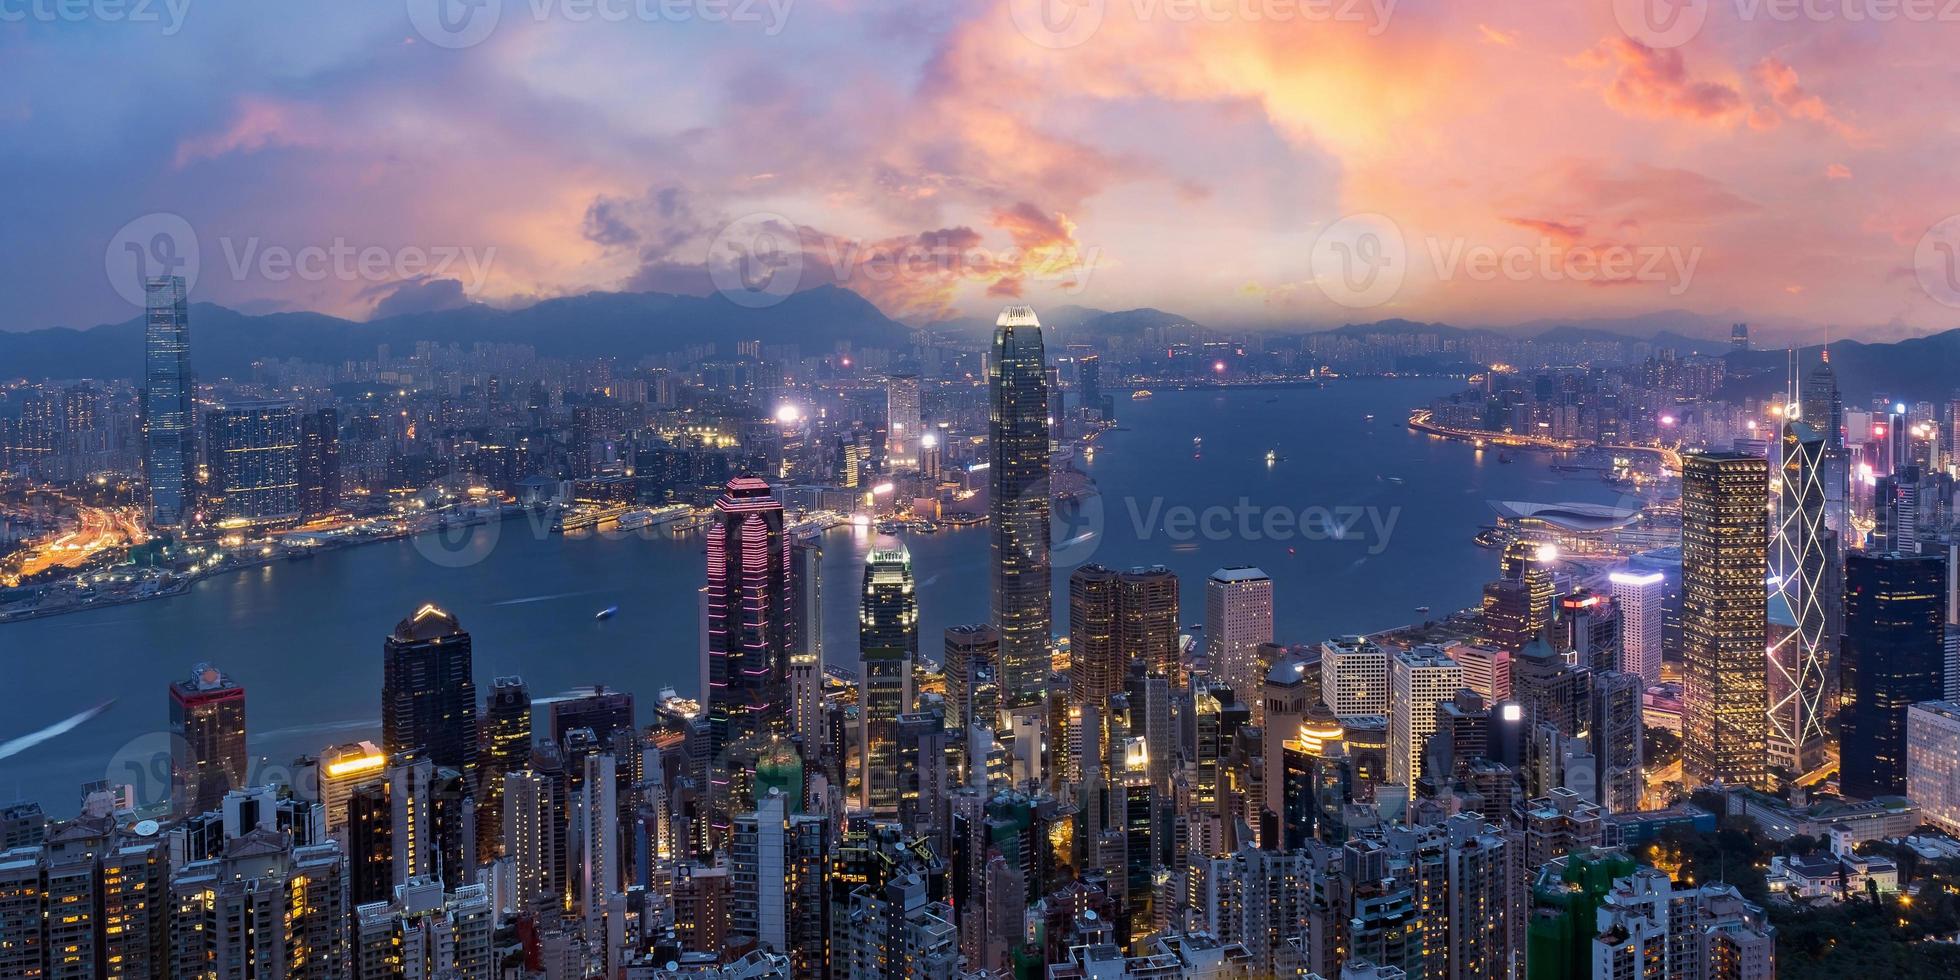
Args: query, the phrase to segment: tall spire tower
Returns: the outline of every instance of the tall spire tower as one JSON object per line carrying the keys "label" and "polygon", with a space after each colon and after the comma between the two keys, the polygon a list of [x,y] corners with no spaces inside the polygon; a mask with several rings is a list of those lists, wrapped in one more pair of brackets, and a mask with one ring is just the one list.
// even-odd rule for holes
{"label": "tall spire tower", "polygon": [[990,474],[992,613],[1001,635],[1001,690],[1004,707],[1025,707],[1043,704],[1049,661],[1051,621],[1048,385],[1041,328],[1033,309],[1008,306],[998,318],[990,365]]}

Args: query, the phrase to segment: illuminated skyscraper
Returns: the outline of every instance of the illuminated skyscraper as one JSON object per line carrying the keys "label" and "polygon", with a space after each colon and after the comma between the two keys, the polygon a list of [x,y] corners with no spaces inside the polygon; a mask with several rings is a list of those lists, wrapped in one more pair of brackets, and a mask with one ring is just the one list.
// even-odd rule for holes
{"label": "illuminated skyscraper", "polygon": [[947,627],[944,633],[943,661],[949,710],[948,727],[970,727],[978,723],[991,730],[997,723],[998,698],[997,675],[999,656],[999,633],[992,625],[963,625]]}
{"label": "illuminated skyscraper", "polygon": [[707,528],[706,626],[708,667],[706,754],[712,846],[723,847],[733,815],[753,808],[748,784],[753,764],[771,736],[788,735],[792,597],[789,580],[791,542],[785,533],[783,509],[763,480],[745,477],[730,481]]}
{"label": "illuminated skyscraper", "polygon": [[245,689],[212,665],[200,663],[194,667],[190,677],[171,684],[169,714],[172,738],[172,780],[171,801],[174,814],[195,815],[218,809],[227,791],[245,787],[248,776]]}
{"label": "illuminated skyscraper", "polygon": [[1258,652],[1261,645],[1273,643],[1273,582],[1261,569],[1249,567],[1219,568],[1206,582],[1206,630],[1208,669],[1236,693],[1241,702],[1252,705],[1252,724],[1263,724],[1264,704],[1258,693],[1268,665],[1261,665]]}
{"label": "illuminated skyscraper", "polygon": [[329,747],[321,752],[314,765],[314,780],[318,788],[318,797],[324,811],[326,833],[336,834],[347,825],[350,800],[357,789],[378,784],[384,778],[387,758],[373,742],[363,740]]}
{"label": "illuminated skyscraper", "polygon": [[896,539],[873,549],[865,567],[860,607],[860,653],[862,660],[860,708],[863,727],[860,761],[864,806],[877,816],[894,816],[898,813],[897,730],[899,717],[910,711],[914,699],[913,670],[918,651],[917,628],[918,606],[909,553]]}
{"label": "illuminated skyscraper", "polygon": [[1003,702],[1009,708],[1036,707],[1044,704],[1052,620],[1050,569],[1049,409],[1043,339],[1039,323],[1031,307],[1008,307],[999,315],[990,362],[990,479],[992,610],[1001,638]]}
{"label": "illuminated skyscraper", "polygon": [[424,759],[474,778],[477,760],[478,736],[471,636],[461,629],[457,618],[432,604],[426,604],[398,624],[384,642],[384,681],[382,693],[383,750],[392,758]]}
{"label": "illuminated skyscraper", "polygon": [[484,718],[485,734],[480,761],[481,785],[478,795],[478,835],[480,860],[486,864],[503,853],[503,802],[505,781],[508,774],[528,766],[533,740],[530,695],[522,677],[512,675],[495,678]]}
{"label": "illuminated skyscraper", "polygon": [[1388,654],[1382,647],[1366,637],[1348,636],[1322,642],[1321,661],[1323,699],[1337,715],[1386,715],[1389,710]]}
{"label": "illuminated skyscraper", "polygon": [[1425,646],[1395,653],[1390,659],[1390,782],[1413,789],[1415,778],[1421,774],[1422,753],[1429,737],[1437,729],[1437,704],[1451,700],[1462,685],[1462,668],[1439,647]]}
{"label": "illuminated skyscraper", "polygon": [[233,402],[206,413],[206,456],[209,472],[206,503],[206,519],[216,524],[263,524],[295,520],[301,515],[300,484],[300,417],[296,405],[283,401]]}
{"label": "illuminated skyscraper", "polygon": [[923,434],[921,412],[919,378],[914,374],[894,374],[887,379],[887,466],[894,471],[917,470],[919,463],[920,440]]}
{"label": "illuminated skyscraper", "polygon": [[339,415],[335,408],[323,408],[302,416],[298,462],[299,504],[302,514],[311,517],[332,513],[338,506],[342,491],[339,438]]}
{"label": "illuminated skyscraper", "polygon": [[1768,548],[1767,543],[1768,461],[1739,452],[1686,455],[1683,461],[1683,625],[1685,661],[1684,774],[1692,784],[1720,781],[1769,789],[1766,747],[1767,733],[1766,669]]}
{"label": "illuminated skyscraper", "polygon": [[801,739],[805,755],[814,756],[822,742],[822,711],[823,657],[821,571],[822,551],[820,541],[811,540],[792,542],[790,575],[793,609],[791,647],[791,732]]}
{"label": "illuminated skyscraper", "polygon": [[1120,574],[1117,581],[1119,645],[1126,662],[1141,661],[1147,674],[1168,678],[1173,686],[1181,685],[1183,676],[1180,660],[1180,612],[1179,582],[1175,574],[1164,566],[1135,567]]}
{"label": "illuminated skyscraper", "polygon": [[1660,572],[1644,572],[1630,568],[1612,573],[1609,578],[1614,599],[1619,610],[1621,669],[1628,673],[1637,674],[1648,686],[1659,682],[1662,660],[1666,589],[1665,575]]}
{"label": "illuminated skyscraper", "polygon": [[1826,499],[1824,483],[1826,440],[1806,422],[1790,421],[1783,425],[1774,536],[1772,540],[1769,619],[1772,626],[1767,683],[1769,710],[1768,747],[1770,765],[1784,769],[1794,778],[1824,763],[1830,733],[1826,703],[1831,652],[1828,605],[1835,593],[1828,585],[1830,536],[1824,522]]}
{"label": "illuminated skyscraper", "polygon": [[1117,573],[1099,564],[1085,564],[1070,574],[1069,586],[1070,679],[1069,696],[1072,702],[1100,705],[1120,689],[1127,674],[1127,662],[1122,654],[1118,637]]}
{"label": "illuminated skyscraper", "polygon": [[145,476],[149,486],[151,523],[159,528],[182,527],[191,505],[196,451],[193,424],[193,383],[190,356],[186,286],[183,277],[169,276],[146,280],[146,363],[142,402]]}
{"label": "illuminated skyscraper", "polygon": [[1841,758],[1848,760],[1841,770],[1840,785],[1846,795],[1867,799],[1907,792],[1907,710],[1914,703],[1942,699],[1944,683],[1944,562],[1941,556],[1853,553],[1847,557],[1846,624],[1841,661],[1843,696]]}

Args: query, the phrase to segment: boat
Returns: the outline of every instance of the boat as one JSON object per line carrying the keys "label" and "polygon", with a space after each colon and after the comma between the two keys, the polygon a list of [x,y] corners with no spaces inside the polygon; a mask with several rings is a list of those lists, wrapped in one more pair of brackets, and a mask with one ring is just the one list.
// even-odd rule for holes
{"label": "boat", "polygon": [[1270,466],[1276,464],[1280,459],[1276,450],[1269,450],[1265,456],[1265,463]]}
{"label": "boat", "polygon": [[685,504],[670,504],[655,508],[633,510],[622,513],[616,521],[621,529],[632,530],[663,525],[678,521],[692,514],[693,508]]}
{"label": "boat", "polygon": [[595,620],[607,620],[615,616],[619,611],[619,606],[610,606],[598,612],[595,616]]}
{"label": "boat", "polygon": [[1137,389],[1131,393],[1130,397],[1134,400],[1141,400],[1153,397],[1154,393],[1147,389]]}
{"label": "boat", "polygon": [[1388,483],[1398,485],[1402,485],[1406,483],[1406,479],[1398,476],[1389,476],[1385,478]]}
{"label": "boat", "polygon": [[1371,422],[1375,421],[1375,414],[1366,414],[1364,417],[1364,422]]}

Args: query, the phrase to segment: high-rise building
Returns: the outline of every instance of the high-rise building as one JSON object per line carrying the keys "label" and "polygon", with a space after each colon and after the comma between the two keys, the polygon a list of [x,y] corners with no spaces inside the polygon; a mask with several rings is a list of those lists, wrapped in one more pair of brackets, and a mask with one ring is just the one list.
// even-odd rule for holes
{"label": "high-rise building", "polygon": [[717,502],[707,530],[706,647],[707,659],[706,738],[703,742],[709,791],[711,843],[717,849],[725,843],[732,815],[752,809],[750,774],[769,737],[788,735],[789,673],[793,610],[789,576],[791,542],[785,531],[783,509],[765,481],[745,476],[731,481]]}
{"label": "high-rise building", "polygon": [[1691,783],[1724,782],[1768,789],[1766,672],[1764,662],[1767,640],[1767,535],[1768,471],[1766,459],[1738,453],[1687,454],[1683,461],[1683,638],[1685,658],[1684,774]]}
{"label": "high-rise building", "polygon": [[1857,764],[1843,766],[1839,781],[1843,794],[1866,799],[1881,795],[1903,795],[1907,789],[1907,710],[1915,702],[1940,700],[1944,694],[1944,601],[1945,567],[1941,556],[1853,553],[1846,560],[1846,627],[1840,663],[1843,695],[1841,757]]}
{"label": "high-rise building", "polygon": [[343,488],[341,478],[339,436],[339,416],[337,410],[329,407],[310,412],[301,417],[300,442],[298,462],[298,489],[300,510],[303,516],[314,517],[331,513],[338,508]]}
{"label": "high-rise building", "polygon": [[1043,339],[1039,321],[1030,307],[1008,307],[999,315],[990,361],[990,482],[992,601],[993,619],[1001,634],[1001,684],[1004,706],[1017,709],[1042,706],[1049,671],[1052,616],[1050,569],[1049,404]]}
{"label": "high-rise building", "polygon": [[391,758],[424,759],[474,778],[478,752],[477,704],[470,633],[462,630],[456,617],[427,603],[399,623],[384,641],[384,676],[382,694],[383,749]]}
{"label": "high-rise building", "polygon": [[1666,582],[1664,573],[1654,571],[1642,571],[1629,568],[1610,573],[1609,580],[1614,600],[1619,612],[1620,640],[1620,670],[1637,675],[1648,685],[1660,683],[1665,617]]}
{"label": "high-rise building", "polygon": [[1507,545],[1501,557],[1499,580],[1486,586],[1483,604],[1486,634],[1491,643],[1516,653],[1553,622],[1556,585],[1554,569],[1557,559],[1557,549],[1549,544],[1520,539]]}
{"label": "high-rise building", "polygon": [[1422,754],[1428,739],[1436,730],[1436,706],[1451,699],[1462,685],[1462,669],[1441,647],[1423,646],[1395,653],[1390,660],[1390,782],[1413,789],[1416,778],[1421,774]]}
{"label": "high-rise building", "polygon": [[1079,407],[1105,416],[1100,371],[1100,357],[1096,354],[1090,353],[1076,358]]}
{"label": "high-rise building", "polygon": [[1262,570],[1252,567],[1230,567],[1217,570],[1207,579],[1205,631],[1210,672],[1253,708],[1253,724],[1263,724],[1263,704],[1258,695],[1268,665],[1261,663],[1258,650],[1263,645],[1274,641],[1272,580]]}
{"label": "high-rise building", "polygon": [[364,786],[377,785],[384,777],[388,757],[373,742],[363,740],[329,747],[321,752],[314,765],[314,782],[318,788],[318,798],[323,807],[324,831],[329,834],[340,834],[348,823],[350,802],[356,790]]}
{"label": "high-rise building", "polygon": [[161,528],[183,527],[192,507],[196,452],[193,413],[194,386],[191,365],[186,283],[182,277],[168,276],[146,280],[146,353],[142,408],[144,447],[144,474],[149,487],[151,524]]}
{"label": "high-rise building", "polygon": [[860,713],[863,730],[860,757],[862,804],[876,816],[896,816],[899,806],[899,774],[897,770],[897,729],[899,717],[910,711],[914,700],[913,670],[918,654],[918,605],[909,552],[895,539],[873,548],[867,560],[860,597],[860,654],[862,663]]}
{"label": "high-rise building", "polygon": [[1070,673],[1069,698],[1072,703],[1100,705],[1120,689],[1127,674],[1127,662],[1121,649],[1118,633],[1120,616],[1117,599],[1117,572],[1094,563],[1078,567],[1070,576],[1068,599],[1070,650]]}
{"label": "high-rise building", "polygon": [[758,810],[737,816],[731,853],[730,931],[739,940],[753,939],[766,949],[791,956],[797,977],[822,977],[826,962],[824,952],[830,930],[828,880],[833,834],[828,817],[797,812],[793,802],[780,793],[771,793],[758,800]]}
{"label": "high-rise building", "polygon": [[503,805],[505,782],[508,774],[528,766],[533,744],[532,700],[528,689],[520,675],[496,677],[484,713],[483,742],[479,755],[478,828],[479,862],[487,863],[504,854]]}
{"label": "high-rise building", "polygon": [[1591,748],[1596,767],[1596,783],[1601,805],[1614,814],[1639,811],[1644,787],[1644,733],[1643,706],[1644,684],[1638,675],[1616,671],[1598,671],[1591,676]]}
{"label": "high-rise building", "polygon": [[1803,380],[1799,400],[1799,418],[1821,435],[1824,441],[1821,479],[1825,498],[1823,524],[1842,542],[1850,539],[1852,529],[1849,520],[1849,470],[1845,436],[1845,411],[1827,349],[1821,352],[1820,364]]}
{"label": "high-rise building", "polygon": [[822,548],[818,540],[794,540],[791,547],[790,578],[793,611],[790,661],[791,719],[790,732],[801,741],[806,756],[814,757],[822,743],[823,629],[821,577]]}
{"label": "high-rise building", "polygon": [[1512,654],[1501,648],[1456,643],[1448,648],[1448,654],[1462,667],[1462,686],[1478,694],[1485,705],[1493,705],[1510,700],[1512,695]]}
{"label": "high-rise building", "polygon": [[171,969],[165,974],[180,977],[240,977],[264,974],[307,980],[337,980],[351,973],[347,959],[350,904],[342,879],[344,862],[338,843],[295,847],[287,834],[258,828],[226,843],[221,856],[177,868],[169,883]]}
{"label": "high-rise building", "polygon": [[896,471],[909,471],[918,469],[920,443],[923,433],[921,413],[919,377],[915,374],[893,374],[886,381],[887,401],[887,461],[890,468]]}
{"label": "high-rise building", "polygon": [[1827,703],[1831,654],[1829,603],[1836,597],[1829,586],[1831,535],[1825,525],[1824,437],[1804,421],[1788,421],[1783,425],[1772,550],[1769,606],[1770,642],[1767,682],[1769,709],[1768,748],[1770,765],[1783,769],[1792,779],[1823,764],[1830,737]]}
{"label": "high-rise building", "polygon": [[1922,820],[1949,833],[1960,833],[1960,703],[1943,700],[1919,703],[1909,707],[1907,716],[1906,795],[1919,805]]}
{"label": "high-rise building", "polygon": [[1361,636],[1350,636],[1324,641],[1321,650],[1321,666],[1323,698],[1336,715],[1387,715],[1390,704],[1388,653],[1374,641]]}
{"label": "high-rise building", "polygon": [[1174,686],[1182,683],[1179,581],[1174,573],[1164,566],[1134,567],[1119,574],[1117,582],[1118,616],[1117,634],[1121,653],[1127,664],[1140,662],[1149,675],[1168,678]]}
{"label": "high-rise building", "polygon": [[209,475],[204,502],[206,520],[227,525],[254,525],[296,520],[300,515],[300,415],[294,403],[284,401],[235,401],[207,412],[205,449]]}
{"label": "high-rise building", "polygon": [[616,758],[611,753],[595,752],[583,758],[577,810],[580,878],[578,896],[588,938],[603,935],[607,927],[606,916],[612,897],[621,890],[622,855],[617,791],[618,787]]}
{"label": "high-rise building", "polygon": [[1000,705],[997,683],[1000,643],[999,632],[989,624],[949,626],[944,632],[942,668],[946,678],[946,692],[949,711],[947,722],[950,727],[969,727],[979,724],[991,729],[997,724],[996,716]]}
{"label": "high-rise building", "polygon": [[447,893],[439,880],[418,878],[394,889],[392,900],[356,908],[352,949],[356,977],[434,978],[438,976],[491,977],[496,969],[494,935],[497,916],[486,884],[469,884]]}
{"label": "high-rise building", "polygon": [[122,830],[111,815],[86,812],[78,818],[48,826],[43,840],[0,851],[0,976],[54,980],[133,980],[172,975],[168,955],[169,906],[167,890],[170,856],[162,838]]}
{"label": "high-rise building", "polygon": [[169,713],[172,738],[172,811],[179,815],[196,815],[217,809],[227,791],[247,785],[249,759],[246,748],[246,689],[211,664],[196,664],[188,678],[171,683]]}

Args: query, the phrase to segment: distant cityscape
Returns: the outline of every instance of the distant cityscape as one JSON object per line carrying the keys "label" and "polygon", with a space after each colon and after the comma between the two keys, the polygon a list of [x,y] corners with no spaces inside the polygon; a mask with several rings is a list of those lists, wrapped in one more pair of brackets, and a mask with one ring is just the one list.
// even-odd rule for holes
{"label": "distant cityscape", "polygon": [[[1235,335],[1168,318],[1129,332],[1045,325],[1033,307],[1007,306],[989,336],[928,326],[894,348],[716,339],[641,359],[542,356],[522,343],[422,343],[355,361],[261,360],[246,377],[202,377],[184,279],[146,279],[141,377],[0,378],[0,643],[18,623],[184,598],[198,581],[408,538],[440,564],[479,561],[472,536],[488,527],[699,542],[698,618],[653,624],[699,671],[660,691],[594,686],[566,694],[478,671],[471,624],[428,594],[403,595],[375,650],[343,650],[349,685],[378,686],[378,726],[268,768],[251,747],[270,722],[252,695],[278,636],[202,636],[208,654],[153,697],[164,749],[60,797],[0,807],[0,977],[585,978],[1047,980],[1174,978],[1741,980],[1817,976],[1832,949],[1908,976],[1960,975],[1960,390],[1843,393],[1831,352],[1759,352],[1740,323],[1725,347],[1572,335],[1528,339],[1396,325],[1301,335]],[[1320,599],[1243,560],[1195,581],[1160,564],[1114,567],[1073,558],[1076,520],[1101,495],[1087,463],[1143,402],[1192,388],[1251,398],[1417,375],[1455,389],[1382,423],[1496,466],[1543,462],[1553,499],[1491,500],[1489,521],[1457,531],[1491,557],[1477,605],[1420,610],[1405,626],[1328,637],[1280,635],[1276,611]],[[924,637],[911,541],[984,524],[988,618]],[[40,732],[1,732],[0,762],[53,752],[102,707]],[[849,580],[824,580],[824,535],[843,527],[874,542]],[[825,648],[824,590],[855,597],[857,649]]]}

